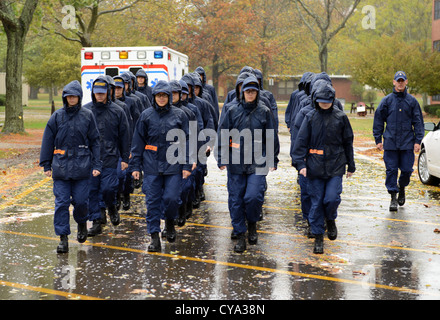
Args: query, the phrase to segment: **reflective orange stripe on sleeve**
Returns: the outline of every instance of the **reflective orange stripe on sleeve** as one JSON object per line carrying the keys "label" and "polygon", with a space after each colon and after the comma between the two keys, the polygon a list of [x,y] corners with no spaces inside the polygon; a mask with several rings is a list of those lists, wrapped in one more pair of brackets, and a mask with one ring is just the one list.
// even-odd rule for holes
{"label": "reflective orange stripe on sleeve", "polygon": [[58,154],[63,155],[65,154],[65,150],[55,149],[54,152],[54,154]]}
{"label": "reflective orange stripe on sleeve", "polygon": [[145,150],[151,150],[157,152],[157,146],[150,145],[146,145],[145,148]]}
{"label": "reflective orange stripe on sleeve", "polygon": [[311,154],[324,155],[324,150],[322,150],[310,149],[309,152]]}
{"label": "reflective orange stripe on sleeve", "polygon": [[236,143],[232,143],[231,141],[230,146],[230,147],[238,149],[240,148],[240,144]]}

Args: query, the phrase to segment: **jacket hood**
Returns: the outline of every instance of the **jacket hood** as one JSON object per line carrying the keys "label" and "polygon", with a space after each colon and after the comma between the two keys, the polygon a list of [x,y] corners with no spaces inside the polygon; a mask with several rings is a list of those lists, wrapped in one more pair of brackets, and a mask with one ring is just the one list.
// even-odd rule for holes
{"label": "jacket hood", "polygon": [[[179,83],[181,87],[181,100],[186,104],[188,102],[189,98],[189,90],[188,86],[186,82],[182,80],[179,80]],[[186,99],[184,100],[182,100],[182,94],[185,94],[183,93],[187,94]]]}
{"label": "jacket hood", "polygon": [[237,77],[236,86],[235,84],[236,97],[237,101],[240,101],[241,97],[241,90],[240,85],[242,85],[244,81],[250,77],[255,77],[254,75],[248,72],[243,72]]}
{"label": "jacket hood", "polygon": [[[246,79],[245,79],[241,88],[241,94],[240,96],[243,103],[243,105],[251,105],[258,104],[260,96],[260,92],[258,79],[254,76],[251,76]],[[254,103],[249,104],[245,103],[244,98],[244,92],[247,87],[253,87],[258,91],[257,96],[257,97]]]}
{"label": "jacket hood", "polygon": [[327,81],[330,85],[332,85],[332,81],[330,77],[327,73],[323,72],[322,73],[314,74],[314,75],[311,80],[310,85],[310,92],[314,91],[313,90],[314,84],[319,80],[323,80]]}
{"label": "jacket hood", "polygon": [[206,73],[203,67],[200,66],[196,68],[195,71],[197,73],[200,75],[202,83],[202,85],[205,85],[206,83]]}
{"label": "jacket hood", "polygon": [[136,77],[143,77],[147,80],[145,80],[145,84],[148,85],[148,76],[144,69],[139,69],[136,74]]}
{"label": "jacket hood", "polygon": [[330,100],[334,102],[335,98],[335,89],[328,82],[328,81],[322,79],[315,82],[311,96],[315,108],[319,108],[319,105],[317,101],[319,99]]}
{"label": "jacket hood", "polygon": [[131,83],[131,87],[133,91],[137,90],[137,84],[136,77],[131,71],[127,71],[127,73],[130,77]]}
{"label": "jacket hood", "polygon": [[304,84],[304,92],[309,96],[311,93],[311,83],[315,75],[314,73],[310,73],[305,79]]}
{"label": "jacket hood", "polygon": [[242,68],[240,72],[240,74],[245,73],[243,72],[247,72],[255,75],[254,70],[253,68],[249,66],[246,66]]}
{"label": "jacket hood", "polygon": [[120,87],[120,81],[122,81],[123,85],[123,93],[122,97],[124,97],[121,99],[125,100],[126,93],[125,90],[125,83],[124,85],[125,81],[124,78],[122,76],[118,75],[119,76],[114,76],[113,79],[115,81],[115,85],[116,87],[116,82],[118,82],[118,86]]}
{"label": "jacket hood", "polygon": [[106,77],[104,76],[99,76],[98,78],[94,80],[92,87],[92,92],[91,94],[93,103],[95,104],[96,102],[95,96],[93,90],[93,88],[96,82],[102,82],[106,83],[108,89],[107,90],[107,104],[112,101],[111,98],[111,94],[110,85]]}
{"label": "jacket hood", "polygon": [[254,69],[254,72],[257,79],[259,82],[261,91],[262,90],[264,90],[263,85],[263,74],[260,70],[256,69]]}
{"label": "jacket hood", "polygon": [[114,89],[112,90],[111,91],[111,95],[112,101],[115,101],[115,82],[113,78],[109,75],[104,76],[106,77],[107,81],[109,84],[111,89]]}
{"label": "jacket hood", "polygon": [[203,91],[203,86],[201,78],[199,74],[194,72],[189,74],[193,80],[194,86],[199,86],[200,88],[200,90],[199,97],[202,97]]}
{"label": "jacket hood", "polygon": [[[182,91],[182,87],[179,81],[175,80],[173,80],[169,82],[169,84],[171,88],[172,93],[174,92],[178,92],[179,94],[179,101],[176,105],[181,101]],[[174,104],[173,102],[172,104]]]}
{"label": "jacket hood", "polygon": [[[152,91],[153,99],[153,106],[157,111],[164,110],[169,110],[171,106],[172,102],[172,89],[169,83],[165,81],[161,80],[155,85],[155,86]],[[160,93],[165,93],[169,96],[169,101],[166,107],[162,108],[161,108],[156,104],[155,97],[155,96]]]}
{"label": "jacket hood", "polygon": [[63,88],[62,98],[64,107],[67,107],[67,101],[66,97],[70,95],[79,97],[79,104],[81,105],[83,94],[82,88],[80,83],[78,80],[74,80],[68,84]]}
{"label": "jacket hood", "polygon": [[193,100],[194,98],[194,83],[193,78],[189,75],[191,74],[185,74],[181,79],[181,81],[183,81],[187,84],[189,93],[189,96],[190,94]]}
{"label": "jacket hood", "polygon": [[298,85],[299,92],[300,91],[304,91],[304,88],[306,80],[311,76],[309,75],[313,75],[313,73],[309,72],[305,72],[302,77]]}
{"label": "jacket hood", "polygon": [[127,91],[124,92],[127,94],[131,94],[132,90],[132,84],[131,77],[126,71],[124,74],[123,72],[120,76],[124,81],[124,82],[129,84],[129,88],[127,93]]}

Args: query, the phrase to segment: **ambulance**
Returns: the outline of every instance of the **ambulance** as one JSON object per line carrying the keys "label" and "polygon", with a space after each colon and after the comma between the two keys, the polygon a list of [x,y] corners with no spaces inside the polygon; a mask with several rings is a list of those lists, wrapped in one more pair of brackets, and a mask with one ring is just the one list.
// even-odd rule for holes
{"label": "ambulance", "polygon": [[159,80],[171,81],[172,80],[180,80],[182,76],[188,72],[188,56],[164,46],[159,46],[155,47],[94,47],[82,48],[81,53],[81,81],[83,92],[83,105],[91,101],[91,90],[94,80],[101,75],[109,75],[113,77],[129,71],[136,75],[137,70],[143,69],[148,74],[149,86],[154,87]]}

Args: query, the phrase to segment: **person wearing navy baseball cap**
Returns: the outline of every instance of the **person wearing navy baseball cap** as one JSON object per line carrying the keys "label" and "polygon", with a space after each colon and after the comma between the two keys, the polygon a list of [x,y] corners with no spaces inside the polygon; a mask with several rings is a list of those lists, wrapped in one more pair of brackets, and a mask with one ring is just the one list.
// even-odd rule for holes
{"label": "person wearing navy baseball cap", "polygon": [[405,188],[409,185],[415,159],[415,153],[419,152],[421,148],[421,142],[424,137],[424,122],[422,112],[418,101],[411,95],[407,92],[408,78],[405,72],[399,71],[395,73],[393,82],[394,88],[393,92],[382,100],[375,114],[373,128],[373,135],[375,139],[377,147],[380,151],[384,151],[384,160],[386,167],[386,177],[385,184],[389,194],[391,195],[390,211],[394,212],[398,210],[398,206],[403,206],[405,203]]}
{"label": "person wearing navy baseball cap", "polygon": [[407,79],[406,73],[402,71],[399,71],[395,74],[394,79],[396,81],[400,81],[398,80],[403,79],[403,81],[406,81]]}
{"label": "person wearing navy baseball cap", "polygon": [[399,71],[395,73],[393,84],[396,91],[399,92],[404,92],[408,84],[408,79],[406,73],[402,71]]}

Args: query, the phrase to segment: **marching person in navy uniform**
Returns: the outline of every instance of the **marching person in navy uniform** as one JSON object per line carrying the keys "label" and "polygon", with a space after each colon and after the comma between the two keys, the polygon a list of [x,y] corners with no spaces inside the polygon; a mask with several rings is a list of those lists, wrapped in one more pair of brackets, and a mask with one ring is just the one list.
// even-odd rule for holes
{"label": "marching person in navy uniform", "polygon": [[[271,110],[262,103],[259,98],[260,92],[260,86],[256,77],[252,76],[244,80],[240,94],[241,98],[240,103],[231,106],[226,113],[218,131],[217,146],[218,150],[217,155],[218,167],[222,170],[227,168],[228,180],[227,186],[229,195],[228,203],[233,229],[233,233],[237,235],[238,240],[233,251],[240,253],[246,251],[246,243],[245,234],[248,230],[248,244],[256,244],[258,239],[257,230],[257,223],[260,219],[266,186],[266,177],[269,171],[276,170],[278,162],[279,144],[275,120]],[[241,134],[246,132],[250,134],[251,141],[245,139]],[[273,153],[267,152],[267,146],[273,146]],[[234,131],[240,133],[238,137],[232,137]],[[272,132],[272,142],[267,136]],[[252,151],[249,159],[249,146]],[[257,134],[260,129],[261,137]]]}
{"label": "marching person in navy uniform", "polygon": [[130,130],[128,121],[124,110],[112,101],[110,86],[108,82],[105,78],[98,78],[93,82],[92,91],[92,102],[88,103],[84,107],[91,110],[95,117],[100,137],[101,146],[101,150],[100,154],[102,162],[103,168],[100,176],[91,176],[90,181],[89,207],[90,211],[89,221],[93,221],[92,227],[88,231],[88,236],[95,236],[102,233],[101,222],[101,210],[100,201],[103,201],[108,210],[111,223],[115,226],[119,225],[120,221],[119,213],[116,204],[116,197],[119,183],[117,169],[119,158],[121,158],[121,170],[124,171],[128,167],[128,163],[130,152]]}
{"label": "marching person in navy uniform", "polygon": [[[404,71],[398,71],[395,75],[393,83],[394,87],[393,92],[382,100],[374,115],[373,133],[377,147],[380,151],[384,151],[384,160],[386,167],[386,179],[385,184],[389,194],[391,195],[390,211],[397,211],[399,206],[403,206],[405,202],[405,188],[409,185],[415,160],[415,153],[419,152],[421,148],[421,142],[425,135],[423,115],[418,101],[411,95],[407,91],[408,78]],[[398,172],[400,168],[400,177],[398,177]]]}
{"label": "marching person in navy uniform", "polygon": [[[139,179],[140,171],[144,172],[143,184],[142,189],[146,197],[147,215],[146,213],[147,230],[152,240],[148,248],[151,252],[161,251],[161,244],[159,235],[160,230],[160,220],[165,216],[166,232],[166,237],[169,242],[174,242],[177,238],[174,223],[178,216],[178,212],[181,202],[182,179],[187,179],[191,174],[192,164],[189,163],[188,146],[189,131],[187,115],[180,109],[172,106],[172,88],[166,81],[159,81],[153,89],[153,106],[144,111],[136,125],[133,137],[130,166],[135,179]],[[169,149],[179,145],[186,149],[185,157],[181,154],[177,155],[177,160],[174,164],[169,157]],[[185,135],[185,141],[167,141],[167,134],[174,129]]]}
{"label": "marching person in navy uniform", "polygon": [[46,126],[43,137],[40,158],[40,164],[44,169],[45,175],[53,178],[53,190],[55,197],[55,206],[54,223],[55,233],[60,236],[60,242],[57,248],[58,253],[68,253],[68,237],[70,233],[69,216],[69,207],[72,202],[74,207],[73,216],[78,225],[77,241],[81,243],[85,242],[87,238],[87,222],[89,214],[88,208],[89,202],[89,180],[91,172],[94,177],[99,176],[102,170],[102,163],[100,159],[100,149],[99,134],[93,113],[81,106],[82,94],[81,84],[76,80],[65,86],[62,95],[63,107],[53,113]]}
{"label": "marching person in navy uniform", "polygon": [[323,236],[327,225],[327,235],[330,240],[335,240],[337,236],[337,230],[335,221],[337,217],[337,210],[341,201],[343,176],[347,171],[347,178],[351,177],[355,170],[353,143],[354,135],[348,118],[343,111],[339,110],[335,102],[335,89],[325,81],[319,81],[315,86],[312,101],[315,109],[308,113],[304,119],[296,138],[292,154],[292,161],[300,174],[307,178],[307,191],[310,197],[311,205],[308,217],[311,231],[315,239],[313,252],[321,255],[324,251]]}

